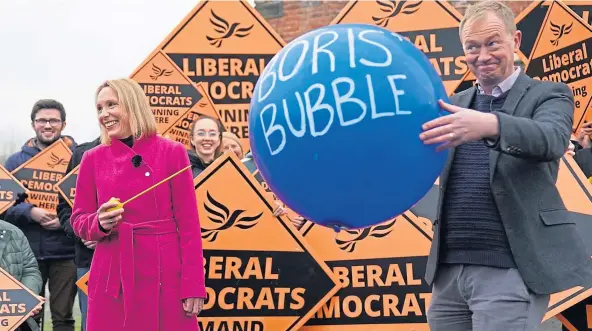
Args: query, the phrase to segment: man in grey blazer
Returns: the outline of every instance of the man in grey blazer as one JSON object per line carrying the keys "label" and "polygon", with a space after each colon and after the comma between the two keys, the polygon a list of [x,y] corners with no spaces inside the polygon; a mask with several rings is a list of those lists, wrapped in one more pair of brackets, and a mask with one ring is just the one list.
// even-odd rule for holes
{"label": "man in grey blazer", "polygon": [[487,331],[536,330],[548,307],[550,294],[578,286],[588,286],[592,277],[591,259],[556,188],[559,160],[567,150],[573,123],[574,100],[570,88],[566,84],[533,80],[514,65],[514,54],[520,46],[521,32],[516,30],[513,13],[506,5],[493,1],[482,1],[468,8],[460,26],[459,32],[469,68],[477,79],[477,85],[450,98],[452,105],[441,102],[441,106],[451,114],[426,123],[420,137],[426,144],[439,144],[438,150],[449,149],[449,158],[440,177],[440,192],[434,237],[426,269],[426,281],[433,286],[432,297],[427,316],[431,331]]}

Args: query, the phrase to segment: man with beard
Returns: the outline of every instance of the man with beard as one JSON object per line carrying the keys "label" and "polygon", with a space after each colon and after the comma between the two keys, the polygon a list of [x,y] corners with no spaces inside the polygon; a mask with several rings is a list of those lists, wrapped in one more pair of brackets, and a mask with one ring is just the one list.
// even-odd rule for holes
{"label": "man with beard", "polygon": [[[56,214],[27,202],[22,202],[8,209],[1,218],[17,226],[24,232],[37,259],[43,282],[41,295],[45,297],[44,288],[49,281],[50,297],[50,307],[54,331],[74,331],[74,321],[72,313],[76,290],[76,267],[74,263],[74,239],[67,235]],[[10,156],[5,163],[5,168],[11,172],[20,166],[61,138],[73,150],[77,146],[73,138],[60,135],[66,125],[66,114],[63,105],[58,101],[46,99],[37,101],[33,107],[31,114],[32,127],[35,132],[36,136],[30,139],[23,145],[22,150]],[[36,319],[41,319],[42,312]]]}

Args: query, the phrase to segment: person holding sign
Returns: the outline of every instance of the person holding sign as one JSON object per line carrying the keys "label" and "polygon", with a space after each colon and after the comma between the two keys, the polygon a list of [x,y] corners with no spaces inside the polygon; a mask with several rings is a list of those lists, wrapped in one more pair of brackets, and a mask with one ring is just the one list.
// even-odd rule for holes
{"label": "person holding sign", "polygon": [[[96,242],[83,240],[75,236],[70,222],[70,218],[72,211],[71,207],[64,197],[60,194],[58,198],[58,202],[57,211],[60,222],[67,235],[75,240],[75,256],[74,261],[77,268],[77,279],[82,278],[90,269],[90,265],[96,244]],[[65,172],[69,173],[80,164],[83,153],[101,144],[99,137],[92,141],[80,144],[76,147]],[[87,308],[87,295],[78,287],[78,297],[81,315],[81,330],[85,331]]]}
{"label": "person holding sign", "polygon": [[194,179],[202,172],[221,154],[222,146],[222,132],[224,131],[224,127],[220,120],[206,115],[202,115],[193,122],[191,129],[191,136],[190,143],[195,150],[188,152]]}
{"label": "person holding sign", "polygon": [[233,152],[241,160],[244,156],[243,147],[241,143],[240,144],[240,140],[234,133],[230,132],[223,132],[222,144],[224,150],[229,150]]}
{"label": "person holding sign", "polygon": [[[43,282],[41,295],[45,297],[45,285],[49,283],[50,300],[49,305],[53,330],[58,331],[74,331],[73,307],[76,294],[76,267],[74,263],[74,240],[68,237],[56,214],[54,207],[50,203],[44,206],[26,201],[10,208],[0,217],[6,221],[19,227],[26,236],[37,259]],[[51,99],[41,99],[34,104],[30,113],[31,125],[35,133],[35,137],[28,140],[22,147],[21,151],[13,154],[6,160],[5,167],[11,173],[46,149],[61,138],[73,152],[77,145],[73,138],[62,133],[66,126],[66,110],[61,102]],[[35,171],[39,173],[52,174],[51,168]],[[58,158],[55,162],[68,162]],[[40,321],[43,316],[36,316]],[[36,180],[37,184],[43,180]]]}
{"label": "person holding sign", "polygon": [[189,160],[184,145],[157,135],[157,126],[147,98],[139,84],[129,79],[109,80],[101,85],[96,94],[96,105],[101,131],[101,145],[85,152],[81,159],[74,203],[70,220],[75,234],[85,241],[97,241],[89,275],[88,296],[87,331],[120,330],[156,331],[163,330],[199,330],[195,317],[202,309],[206,295],[200,223]]}
{"label": "person holding sign", "polygon": [[[0,267],[25,286],[35,294],[41,293],[43,283],[40,270],[39,270],[37,261],[28,241],[22,230],[7,222],[0,220]],[[32,318],[41,312],[43,305],[31,311],[30,318],[27,318],[25,323],[21,324],[16,331],[34,331],[39,330],[39,324]]]}
{"label": "person holding sign", "polygon": [[548,307],[550,294],[580,286],[587,286],[592,278],[591,259],[555,185],[560,159],[568,148],[573,120],[574,96],[566,84],[533,80],[514,65],[513,59],[520,46],[521,32],[516,29],[513,12],[504,4],[494,1],[482,1],[468,8],[460,25],[460,35],[468,66],[477,79],[477,85],[450,97],[451,104],[441,102],[441,106],[450,114],[425,123],[420,138],[427,144],[439,144],[438,149],[450,149],[449,159],[440,176],[440,195],[432,245],[426,268],[426,281],[433,286],[431,302],[426,315],[431,331],[500,330],[537,330]]}

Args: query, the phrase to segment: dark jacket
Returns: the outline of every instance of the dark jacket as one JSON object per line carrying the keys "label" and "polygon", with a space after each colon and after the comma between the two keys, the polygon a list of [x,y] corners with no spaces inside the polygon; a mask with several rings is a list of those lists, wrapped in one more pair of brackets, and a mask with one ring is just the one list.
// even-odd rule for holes
{"label": "dark jacket", "polygon": [[[58,230],[46,230],[38,223],[31,218],[31,209],[35,206],[27,202],[23,202],[8,209],[1,217],[6,221],[15,225],[23,231],[28,240],[35,255],[38,260],[72,258],[74,257],[74,244],[73,239],[68,237],[63,228]],[[35,142],[35,138],[31,138],[25,143],[20,151],[10,156],[5,163],[5,168],[11,172],[35,156],[41,151]],[[72,151],[76,148],[76,144],[73,138],[68,136],[62,136],[62,138]]]}
{"label": "dark jacket", "polygon": [[[534,80],[522,72],[509,92],[502,110],[493,112],[499,120],[499,137],[494,144],[486,143],[490,147],[489,164],[491,189],[502,220],[517,267],[525,283],[532,292],[539,294],[547,294],[559,292],[578,286],[588,287],[592,279],[592,261],[575,223],[574,216],[566,207],[556,186],[560,159],[567,150],[572,128],[574,103],[573,94],[568,85]],[[434,223],[434,233],[431,250],[426,267],[426,280],[430,285],[436,276],[440,249],[440,224],[437,218]],[[437,208],[438,218],[441,217],[443,197],[447,187],[448,178],[455,151],[451,150],[446,164],[440,177],[440,194]],[[460,107],[468,108],[477,91],[476,86],[450,97],[451,103]]]}
{"label": "dark jacket", "polygon": [[257,169],[257,167],[255,162],[254,161],[251,151],[249,151],[242,160],[241,160],[250,172],[252,175]]}
{"label": "dark jacket", "polygon": [[[59,202],[57,209],[59,219],[62,226],[65,230],[68,237],[75,239],[75,263],[78,268],[89,268],[94,252],[94,250],[87,248],[81,240],[75,235],[70,222],[70,217],[72,213],[72,209],[71,207],[60,193]],[[78,145],[74,151],[67,168],[67,173],[78,166],[80,164],[83,154],[87,151],[99,145],[100,145],[100,138],[97,138],[96,140]]]}
{"label": "dark jacket", "polygon": [[576,141],[572,141],[575,147],[574,152],[575,152],[574,159],[586,177],[587,178],[592,177],[592,147],[584,148]]}
{"label": "dark jacket", "polygon": [[209,164],[205,164],[197,155],[193,150],[188,150],[189,161],[190,161],[193,177],[194,178],[195,178],[202,172],[206,169]]}

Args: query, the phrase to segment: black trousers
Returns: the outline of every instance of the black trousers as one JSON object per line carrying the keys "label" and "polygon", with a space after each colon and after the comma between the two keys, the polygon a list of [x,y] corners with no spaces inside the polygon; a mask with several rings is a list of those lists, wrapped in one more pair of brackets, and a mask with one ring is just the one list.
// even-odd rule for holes
{"label": "black trousers", "polygon": [[[57,260],[48,260],[38,261],[40,271],[42,276],[43,284],[42,291],[40,295],[47,298],[45,295],[45,290],[46,284],[49,284],[49,306],[51,314],[51,318],[54,331],[74,331],[74,327],[75,321],[73,317],[73,307],[77,290],[76,282],[77,278],[76,268],[73,259],[59,259]],[[41,318],[43,315],[43,309],[41,313],[35,316],[35,320],[41,323]],[[21,327],[24,330],[29,330],[25,322]]]}

